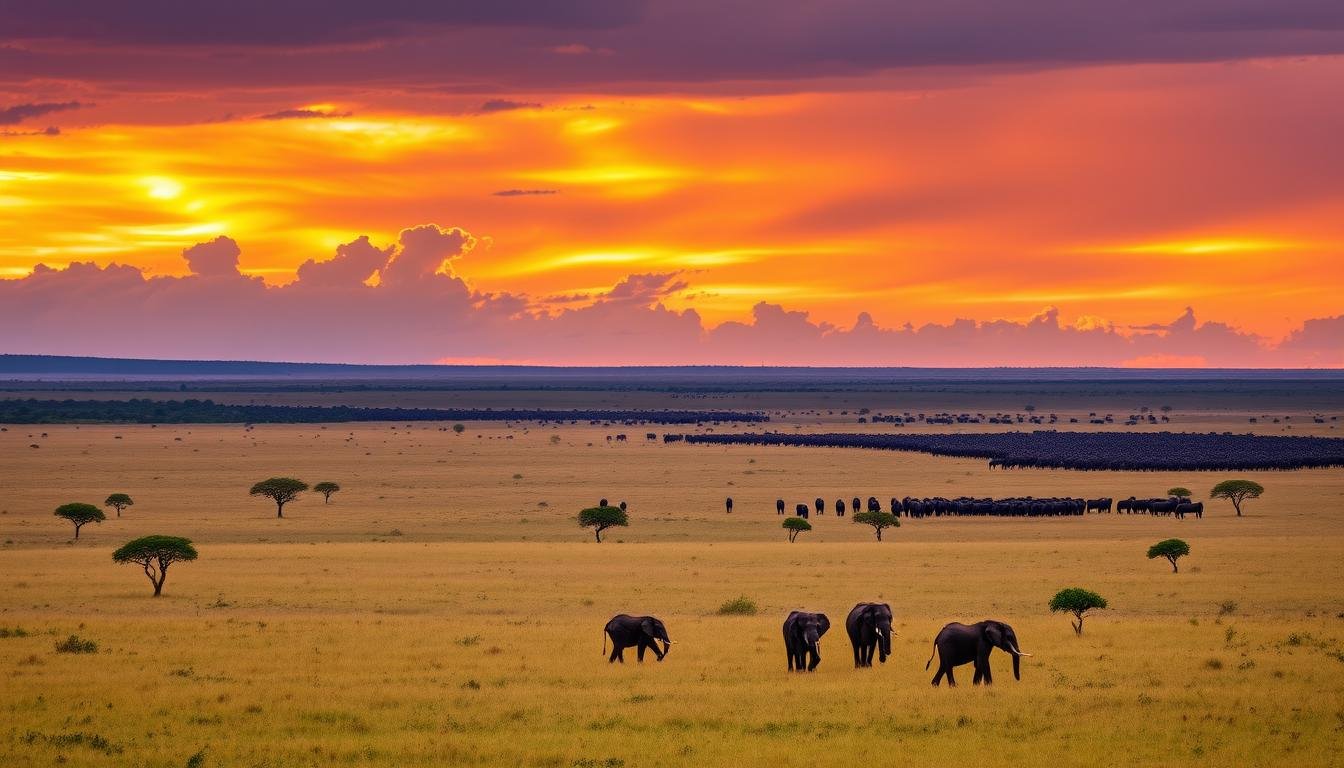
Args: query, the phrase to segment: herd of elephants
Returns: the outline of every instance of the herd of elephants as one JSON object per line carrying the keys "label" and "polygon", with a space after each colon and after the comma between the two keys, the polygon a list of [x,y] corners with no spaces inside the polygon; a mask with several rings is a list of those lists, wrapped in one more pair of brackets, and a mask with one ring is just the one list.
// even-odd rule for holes
{"label": "herd of elephants", "polygon": [[[1014,630],[1006,622],[987,620],[970,625],[955,622],[945,625],[933,640],[934,651],[926,665],[926,671],[936,655],[940,664],[931,684],[937,686],[945,676],[950,687],[956,685],[953,668],[969,663],[974,663],[973,684],[992,684],[989,655],[996,647],[1012,657],[1014,678],[1020,680],[1020,658],[1032,655],[1021,652]],[[875,654],[883,664],[891,653],[893,611],[887,603],[862,603],[855,604],[844,623],[852,648],[855,668],[871,667]],[[603,654],[609,638],[614,646],[607,660],[624,663],[625,648],[636,647],[638,661],[642,662],[646,651],[651,649],[660,663],[673,644],[663,621],[655,617],[620,614],[611,619],[603,630]],[[792,611],[785,620],[782,629],[789,671],[814,672],[821,660],[820,641],[830,628],[830,619],[823,613]]]}
{"label": "herd of elephants", "polygon": [[[1182,518],[1189,513],[1201,519],[1204,509],[1203,502],[1193,501],[1188,495],[1141,499],[1132,496],[1117,502],[1108,497],[1089,499],[1066,497],[1037,498],[1028,496],[997,499],[962,497],[951,499],[941,497],[890,499],[888,510],[893,516],[915,518],[953,516],[1048,517],[1083,515],[1088,512],[1142,514],[1173,516]],[[812,514],[825,515],[827,501],[819,496],[812,504],[798,503],[795,507],[795,515],[806,519]],[[869,496],[866,503],[866,512],[883,512],[879,499]],[[847,509],[845,499],[838,499],[834,503],[835,516],[844,517]],[[861,510],[861,499],[856,496],[850,500],[849,508],[856,514]],[[779,516],[787,513],[784,499],[776,499],[776,511]],[[725,499],[726,512],[732,513],[734,505],[733,498]]]}

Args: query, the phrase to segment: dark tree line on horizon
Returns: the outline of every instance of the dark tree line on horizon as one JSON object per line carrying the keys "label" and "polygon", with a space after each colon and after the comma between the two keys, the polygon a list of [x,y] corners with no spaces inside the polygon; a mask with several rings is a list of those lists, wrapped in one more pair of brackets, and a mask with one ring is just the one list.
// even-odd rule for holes
{"label": "dark tree line on horizon", "polygon": [[175,423],[301,423],[455,421],[536,421],[577,423],[601,422],[679,424],[694,424],[712,422],[759,422],[769,420],[766,414],[734,411],[671,410],[521,409],[456,409],[222,404],[206,399],[166,400],[144,399],[116,400],[74,400],[0,399],[0,423],[17,424],[100,423],[164,424]]}
{"label": "dark tree line on horizon", "polygon": [[1282,470],[1344,466],[1344,438],[1204,433],[1123,433],[1034,431],[1018,432],[901,435],[837,433],[806,434],[770,433],[664,435],[665,442],[811,447],[844,447],[919,452],[941,456],[988,459],[992,467],[1099,470],[1203,471],[1210,470]]}

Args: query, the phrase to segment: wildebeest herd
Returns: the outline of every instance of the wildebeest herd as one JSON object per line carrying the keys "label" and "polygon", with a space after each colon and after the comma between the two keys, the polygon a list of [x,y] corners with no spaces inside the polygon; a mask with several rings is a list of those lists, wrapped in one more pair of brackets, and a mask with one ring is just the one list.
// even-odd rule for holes
{"label": "wildebeest herd", "polygon": [[[956,686],[953,668],[969,663],[974,663],[973,684],[992,684],[989,655],[996,647],[1012,656],[1014,677],[1020,681],[1020,659],[1032,655],[1021,652],[1014,630],[1006,622],[987,620],[970,625],[954,622],[944,625],[933,641],[933,653],[924,667],[927,671],[936,655],[940,665],[931,682],[936,687],[945,676],[949,686]],[[883,665],[891,654],[893,615],[889,604],[862,602],[853,606],[846,619],[846,631],[852,647],[855,668],[871,667],[875,655]],[[634,616],[619,613],[603,629],[603,654],[607,655],[606,644],[609,638],[614,646],[608,658],[609,663],[624,662],[624,649],[636,647],[638,661],[643,662],[646,650],[652,650],[660,663],[669,651],[672,643],[664,622],[653,616]],[[791,611],[783,622],[782,631],[787,659],[787,669],[791,672],[814,672],[821,661],[820,642],[832,624],[825,613]]]}
{"label": "wildebeest herd", "polygon": [[[1182,518],[1189,513],[1202,518],[1203,502],[1193,502],[1188,496],[1139,499],[1132,496],[1117,503],[1110,497],[1090,499],[1070,497],[1029,497],[985,498],[965,497],[949,498],[937,497],[915,498],[909,496],[902,498],[890,497],[886,510],[894,516],[911,518],[992,516],[999,517],[1045,517],[1080,516],[1090,512],[1103,513],[1147,513]],[[818,497],[811,503],[796,503],[794,513],[797,517],[808,518],[813,514],[824,515],[828,505],[824,498]],[[868,512],[884,512],[882,503],[874,496],[869,496],[865,503],[857,495],[849,500],[848,509],[857,514],[864,506]],[[841,498],[834,502],[835,516],[844,517],[847,509],[846,500]],[[787,507],[785,500],[781,498],[775,501],[776,515],[785,515]],[[733,501],[731,497],[725,500],[726,512],[733,512]]]}

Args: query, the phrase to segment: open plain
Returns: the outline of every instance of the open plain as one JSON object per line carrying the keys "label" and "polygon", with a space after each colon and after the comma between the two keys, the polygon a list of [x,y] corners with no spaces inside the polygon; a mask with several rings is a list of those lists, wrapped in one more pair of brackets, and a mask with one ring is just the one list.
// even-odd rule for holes
{"label": "open plain", "polygon": [[[944,764],[991,753],[1017,765],[1335,765],[1344,725],[1344,473],[1334,469],[1240,474],[1268,488],[1238,519],[1226,501],[1208,501],[1203,520],[1116,514],[1047,519],[909,518],[877,543],[870,528],[833,516],[833,499],[856,496],[1149,496],[1183,484],[1202,496],[1228,473],[990,471],[985,462],[882,451],[670,444],[644,437],[676,428],[479,423],[456,435],[447,424],[267,425],[11,425],[0,436],[0,672],[3,688],[0,762],[6,765],[503,765],[580,766]],[[1020,683],[997,652],[993,687],[972,687],[970,667],[959,668],[959,688],[932,688],[924,666],[943,623],[1007,620],[1027,652]],[[676,642],[665,661],[610,665],[602,652],[602,625],[617,612],[658,614]],[[898,634],[886,665],[854,670],[842,620],[855,601],[889,602]],[[173,566],[160,599],[136,567],[114,565],[111,550],[150,532],[190,537],[201,559]],[[786,673],[780,622],[792,608],[827,612],[833,623],[817,673]],[[342,484],[329,505],[310,492],[276,518],[273,504],[246,495],[250,484],[274,474]],[[97,503],[117,490],[136,499],[122,517],[85,526],[77,543],[51,509],[70,500]],[[1081,638],[1045,604],[1063,586],[1083,586],[1107,597],[1111,608],[1089,615]],[[601,497],[628,501],[631,522],[596,545],[574,516]],[[824,411],[777,413],[771,429],[890,429]],[[773,501],[809,502],[818,495],[829,505],[794,545],[787,542]],[[1176,412],[1171,429],[1247,431],[1247,411]],[[1191,543],[1179,573],[1144,556],[1149,544],[1176,535]],[[56,653],[55,644],[73,634],[98,644],[95,654]],[[719,615],[719,605],[742,595],[758,604],[756,615]],[[1334,435],[1333,425],[1297,414],[1293,433]]]}

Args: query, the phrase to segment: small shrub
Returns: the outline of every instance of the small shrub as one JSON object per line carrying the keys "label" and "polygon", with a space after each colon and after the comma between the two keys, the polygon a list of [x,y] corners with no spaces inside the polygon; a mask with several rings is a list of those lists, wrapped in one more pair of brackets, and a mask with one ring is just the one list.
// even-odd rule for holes
{"label": "small shrub", "polygon": [[758,607],[755,601],[745,596],[741,596],[726,601],[718,608],[718,615],[755,615],[758,611]]}
{"label": "small shrub", "polygon": [[1223,669],[1223,662],[1217,658],[1210,658],[1205,661],[1204,666],[1210,670],[1219,670]]}
{"label": "small shrub", "polygon": [[1236,613],[1239,607],[1237,602],[1232,600],[1226,600],[1221,603],[1219,607],[1219,616],[1231,615]]}
{"label": "small shrub", "polygon": [[55,648],[58,653],[70,653],[75,654],[92,653],[96,653],[98,649],[97,643],[91,640],[83,639],[76,635],[72,634],[66,640],[60,641],[55,644]]}
{"label": "small shrub", "polygon": [[463,647],[471,647],[480,643],[481,639],[480,635],[474,635],[470,636],[466,636],[459,638],[455,641],[456,644]]}
{"label": "small shrub", "polygon": [[186,768],[202,768],[205,764],[205,758],[206,750],[203,748],[189,757],[186,762]]}
{"label": "small shrub", "polygon": [[29,632],[18,626],[16,626],[12,629],[5,627],[0,627],[0,638],[23,637],[29,636]]}
{"label": "small shrub", "polygon": [[462,688],[472,690],[478,690],[481,688],[481,684],[477,680],[473,679],[469,679],[462,684]]}

